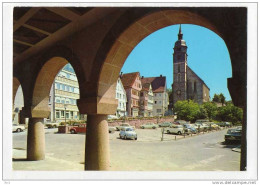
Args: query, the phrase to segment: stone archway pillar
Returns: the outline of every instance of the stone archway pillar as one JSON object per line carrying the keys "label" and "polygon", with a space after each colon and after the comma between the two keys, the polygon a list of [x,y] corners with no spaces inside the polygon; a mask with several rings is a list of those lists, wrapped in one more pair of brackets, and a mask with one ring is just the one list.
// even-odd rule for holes
{"label": "stone archway pillar", "polygon": [[81,114],[87,114],[87,126],[85,146],[85,170],[105,171],[109,170],[110,164],[109,138],[108,128],[107,115],[115,114],[118,105],[118,101],[114,98],[89,97],[90,98],[82,98],[77,100],[78,107]]}
{"label": "stone archway pillar", "polygon": [[44,123],[43,125],[44,118],[30,118],[29,121],[28,129],[27,142],[27,160],[33,161],[46,159],[45,158],[45,138]]}
{"label": "stone archway pillar", "polygon": [[98,114],[96,115],[88,115],[87,122],[86,142],[85,143],[85,170],[109,170],[110,159],[109,146],[109,139],[108,130],[107,115]]}

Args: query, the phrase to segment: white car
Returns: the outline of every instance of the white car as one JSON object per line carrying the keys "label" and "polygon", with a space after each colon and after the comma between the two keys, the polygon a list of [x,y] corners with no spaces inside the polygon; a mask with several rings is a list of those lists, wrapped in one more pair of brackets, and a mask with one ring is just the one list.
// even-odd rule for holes
{"label": "white car", "polygon": [[133,139],[137,140],[137,134],[133,128],[131,127],[125,127],[123,128],[122,128],[119,134],[120,139],[124,138],[125,139]]}
{"label": "white car", "polygon": [[184,132],[184,128],[183,125],[173,125],[169,127],[166,129],[166,131],[169,135],[171,133],[176,134],[180,134],[178,135],[184,134],[185,130]]}
{"label": "white car", "polygon": [[49,128],[58,128],[60,125],[60,123],[46,123],[45,126]]}
{"label": "white car", "polygon": [[25,130],[25,126],[16,124],[13,124],[12,129],[13,132],[21,132]]}
{"label": "white car", "polygon": [[133,126],[131,126],[127,123],[123,123],[118,126],[116,126],[116,130],[119,131],[123,128],[128,127],[130,127],[134,129],[136,128]]}

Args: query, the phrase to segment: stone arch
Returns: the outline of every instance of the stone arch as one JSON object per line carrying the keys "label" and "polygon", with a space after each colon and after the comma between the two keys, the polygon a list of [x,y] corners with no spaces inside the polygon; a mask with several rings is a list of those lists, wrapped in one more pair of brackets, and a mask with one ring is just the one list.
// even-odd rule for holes
{"label": "stone arch", "polygon": [[21,84],[17,77],[13,77],[13,92],[12,103],[14,106],[15,97],[18,89]]}
{"label": "stone arch", "polygon": [[[207,28],[211,30],[223,38],[222,34],[215,25],[211,23],[208,19],[202,16],[197,13],[193,12],[183,9],[178,10],[169,8],[162,9],[144,9],[144,11],[135,12],[135,15],[133,12],[129,11],[122,15],[115,25],[112,27],[110,31],[105,38],[97,54],[96,59],[96,64],[95,68],[101,70],[97,73],[98,83],[97,91],[99,97],[110,98],[115,98],[115,85],[121,69],[126,59],[131,52],[138,43],[146,37],[152,33],[160,29],[171,25],[180,24],[192,24],[201,26]],[[97,74],[92,74],[93,79]]]}
{"label": "stone arch", "polygon": [[62,47],[56,47],[55,49],[51,49],[42,56],[37,67],[38,67],[38,72],[34,74],[35,76],[35,81],[33,82],[32,101],[31,110],[32,108],[32,117],[48,117],[50,110],[48,106],[49,98],[49,93],[52,85],[56,76],[61,69],[68,63],[70,63],[74,69],[76,75],[78,79],[79,86],[79,90],[81,90],[82,83],[85,81],[84,74],[82,70],[81,65],[74,54],[72,53],[70,49]]}

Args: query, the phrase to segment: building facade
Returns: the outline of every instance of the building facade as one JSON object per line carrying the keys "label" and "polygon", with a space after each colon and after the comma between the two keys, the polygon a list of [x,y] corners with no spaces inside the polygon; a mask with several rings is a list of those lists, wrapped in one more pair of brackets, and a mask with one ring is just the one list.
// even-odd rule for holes
{"label": "building facade", "polygon": [[126,92],[122,83],[121,78],[118,78],[117,82],[116,91],[116,98],[118,101],[118,106],[117,110],[116,115],[118,118],[121,117],[127,116],[126,106],[127,104],[127,99]]}
{"label": "building facade", "polygon": [[153,101],[153,116],[163,116],[168,110],[169,99],[168,97],[167,88],[166,77],[161,75],[158,77],[154,77],[142,78],[142,82],[145,83],[150,83],[152,88],[153,94]]}
{"label": "building facade", "polygon": [[123,85],[126,92],[127,98],[127,105],[126,107],[127,111],[127,115],[131,117],[135,117],[139,116],[139,110],[140,106],[139,104],[140,96],[140,92],[142,88],[142,86],[139,72],[135,72],[133,73],[129,73],[120,75],[121,80]]}
{"label": "building facade", "polygon": [[147,83],[143,82],[143,79],[141,79],[142,87],[142,89],[140,93],[140,110],[139,115],[145,117],[149,117],[153,116],[153,93],[151,83]]}
{"label": "building facade", "polygon": [[187,64],[187,46],[185,40],[183,40],[183,35],[181,30],[181,26],[180,26],[178,35],[178,39],[175,43],[173,57],[173,83],[172,88],[173,106],[177,101],[188,100],[188,99],[193,100],[198,103],[201,104],[210,100],[209,92],[210,90],[209,88],[204,82]]}
{"label": "building facade", "polygon": [[79,87],[77,78],[73,69],[71,65],[67,64],[57,75],[51,89],[50,94],[50,98],[49,105],[51,108],[51,113],[48,121],[55,122],[60,122],[64,121],[84,119],[84,115],[80,115],[76,102],[78,98],[79,100]]}

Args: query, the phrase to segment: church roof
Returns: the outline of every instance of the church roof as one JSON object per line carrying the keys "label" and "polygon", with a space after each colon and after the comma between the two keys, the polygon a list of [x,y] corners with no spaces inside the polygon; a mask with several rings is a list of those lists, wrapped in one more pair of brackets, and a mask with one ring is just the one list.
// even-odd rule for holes
{"label": "church roof", "polygon": [[121,80],[124,87],[125,88],[127,88],[132,87],[138,75],[139,77],[140,75],[140,73],[138,72],[134,72],[132,73],[128,73],[121,75]]}
{"label": "church roof", "polygon": [[206,87],[210,90],[210,89],[206,84],[194,71],[187,65],[187,70],[190,70],[192,74],[193,73]]}
{"label": "church roof", "polygon": [[153,77],[143,78],[141,79],[142,83],[151,83],[153,92],[155,93],[160,92],[164,92],[166,87],[166,78],[165,76],[161,76],[159,77]]}

